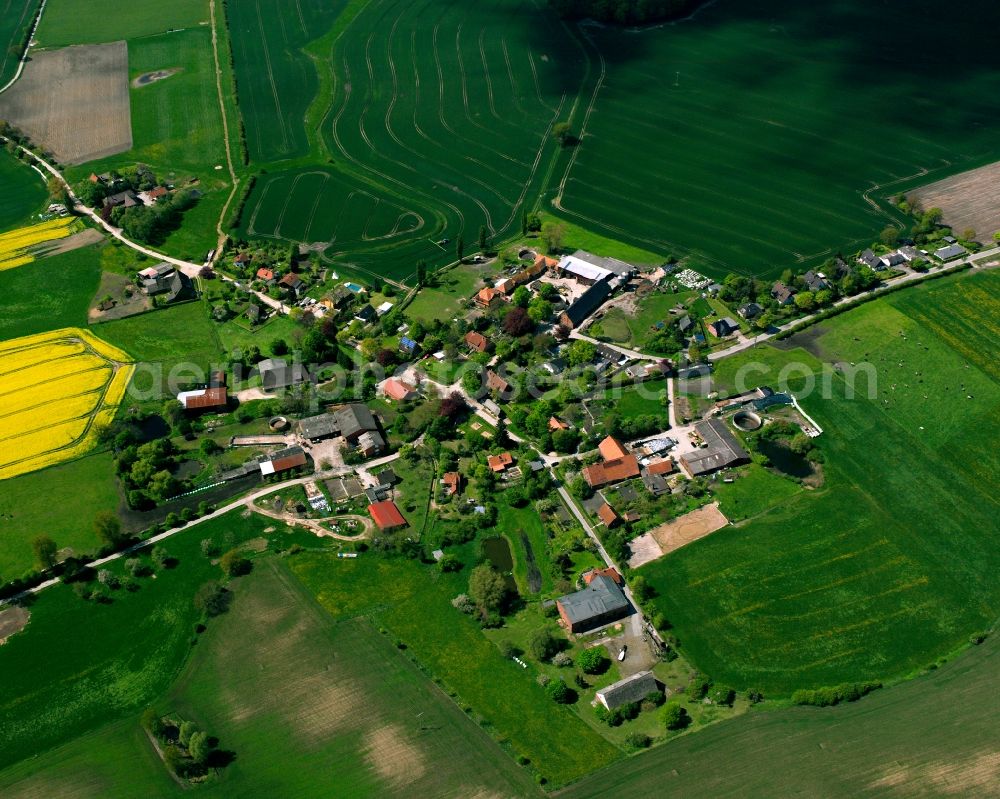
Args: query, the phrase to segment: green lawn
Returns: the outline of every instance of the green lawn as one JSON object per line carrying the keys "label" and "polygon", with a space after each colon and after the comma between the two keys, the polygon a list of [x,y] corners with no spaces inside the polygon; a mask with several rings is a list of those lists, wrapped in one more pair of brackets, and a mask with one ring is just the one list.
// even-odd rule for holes
{"label": "green lawn", "polygon": [[[553,182],[565,181],[560,214],[575,223],[651,250],[692,257],[692,264],[717,277],[731,271],[776,276],[786,267],[817,263],[838,251],[866,246],[893,217],[864,202],[873,186],[877,198],[898,190],[890,184],[929,168],[925,181],[997,159],[1000,149],[990,133],[1000,118],[990,27],[981,24],[994,7],[984,0],[967,5],[962,20],[938,29],[919,14],[898,14],[896,6],[849,0],[818,16],[812,7],[788,0],[773,0],[762,9],[731,0],[722,0],[675,24],[623,31],[612,26],[585,29],[591,64],[585,100],[572,122],[582,141],[570,165]],[[974,53],[962,62],[913,64],[909,53],[954,48]],[[908,46],[887,54],[881,45],[888,28]],[[936,120],[933,136],[927,136],[929,118]],[[594,95],[598,75],[604,80]]]}
{"label": "green lawn", "polygon": [[39,46],[52,48],[76,44],[93,44],[150,36],[176,29],[195,28],[209,20],[208,3],[204,0],[172,0],[168,3],[159,3],[146,0],[124,4],[116,0],[87,0],[85,12],[75,3],[64,0],[57,0],[47,5],[36,35]]}
{"label": "green lawn", "polygon": [[1000,467],[995,420],[1000,412],[1000,391],[995,354],[1000,348],[1000,332],[995,311],[1000,274],[986,273],[944,280],[870,303],[830,320],[810,345],[830,360],[859,362],[867,358],[877,370],[877,388],[870,400],[863,380],[850,400],[844,375],[834,374],[827,399],[819,389],[801,402],[825,431],[820,443],[826,457],[824,490],[796,494],[738,528],[730,528],[691,545],[641,570],[660,591],[656,604],[673,623],[691,661],[710,675],[739,687],[759,687],[768,695],[789,695],[794,689],[859,680],[888,680],[906,676],[965,645],[971,633],[991,627],[1000,607],[1000,591],[993,576],[1000,565],[1000,550],[994,545],[1000,508],[992,487]]}
{"label": "green lawn", "polygon": [[418,294],[406,309],[406,315],[412,319],[427,322],[438,319],[447,320],[458,314],[461,308],[482,285],[482,276],[486,273],[482,267],[469,265],[454,267],[434,275],[430,286],[421,289]]}
{"label": "green lawn", "polygon": [[[581,249],[601,256],[612,257],[641,266],[658,266],[664,264],[669,258],[669,250],[663,251],[644,249],[616,238],[547,213],[542,213],[543,222],[550,221],[562,224],[564,228],[563,249],[568,250]],[[542,246],[540,242],[534,241],[534,247]]]}
{"label": "green lawn", "polygon": [[159,363],[166,369],[178,364],[194,364],[204,369],[211,363],[217,363],[222,354],[218,337],[213,323],[208,319],[208,311],[204,303],[196,300],[153,311],[125,319],[95,325],[92,329],[95,334],[108,341],[127,350],[137,361]]}
{"label": "green lawn", "polygon": [[[0,198],[0,233],[19,227],[29,222],[29,217],[43,210],[48,196],[45,184],[37,172],[11,155],[5,150],[0,149],[0,184],[5,188]],[[0,69],[0,82],[5,82],[2,69]]]}
{"label": "green lawn", "polygon": [[718,497],[720,510],[732,522],[737,522],[754,517],[787,501],[803,490],[797,483],[776,473],[772,470],[752,463],[742,470],[733,483],[717,483],[713,485],[713,493]]}
{"label": "green lawn", "polygon": [[[0,293],[3,297],[3,311],[0,315],[0,339],[14,338],[69,326],[85,327],[90,304],[98,288],[101,271],[100,247],[91,246],[46,258],[12,269],[0,272]],[[99,327],[94,331],[101,335]]]}
{"label": "green lawn", "polygon": [[800,379],[807,374],[821,375],[824,366],[815,354],[799,346],[783,350],[765,343],[741,352],[736,355],[718,360],[714,364],[712,375],[713,388],[725,396],[739,394],[765,385],[780,391],[782,386]]}
{"label": "green lawn", "polygon": [[251,329],[245,316],[238,317],[221,324],[213,324],[224,353],[230,353],[235,349],[245,349],[252,345],[257,345],[265,356],[269,354],[271,344],[278,339],[282,339],[291,347],[294,341],[293,334],[296,330],[302,330],[300,326],[285,315],[277,315],[268,320],[264,325]]}
{"label": "green lawn", "polygon": [[90,523],[97,511],[116,510],[120,502],[117,490],[111,454],[101,453],[2,481],[0,493],[0,584],[19,575],[35,566],[31,543],[36,536],[44,534],[53,538],[61,549],[70,548],[77,554],[95,551],[100,545]]}
{"label": "green lawn", "polygon": [[505,660],[472,619],[454,610],[449,600],[466,589],[467,574],[444,575],[407,560],[389,560],[366,557],[346,562],[319,555],[307,555],[291,561],[292,569],[328,612],[342,620],[368,614],[375,624],[386,627],[446,689],[455,690],[462,705],[470,705],[475,713],[485,718],[493,734],[508,741],[513,754],[528,756],[538,773],[556,785],[576,779],[601,764],[609,763],[621,756],[618,751],[574,716],[573,712],[550,701],[536,681],[510,660]]}

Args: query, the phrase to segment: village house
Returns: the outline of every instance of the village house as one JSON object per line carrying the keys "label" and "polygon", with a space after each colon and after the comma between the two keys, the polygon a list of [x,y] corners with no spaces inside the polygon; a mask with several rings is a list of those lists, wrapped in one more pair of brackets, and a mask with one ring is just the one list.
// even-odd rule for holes
{"label": "village house", "polygon": [[278,282],[279,285],[297,294],[304,289],[305,285],[298,274],[291,272],[289,272],[282,277]]}
{"label": "village house", "polygon": [[507,381],[492,370],[488,370],[486,386],[489,391],[494,392],[502,396],[506,394],[510,391],[511,387]]}
{"label": "village house", "polygon": [[737,312],[740,317],[746,320],[751,321],[761,316],[764,310],[757,302],[749,302],[739,307]]}
{"label": "village house", "polygon": [[612,288],[607,281],[602,281],[592,285],[568,307],[561,313],[559,319],[561,324],[571,329],[577,328],[605,302],[612,293]]}
{"label": "village house", "polygon": [[335,416],[329,412],[318,415],[301,419],[298,423],[298,432],[301,437],[314,443],[337,436],[340,431]]}
{"label": "village house", "polygon": [[275,275],[272,269],[261,267],[256,271],[256,277],[269,285],[273,285],[275,281]]}
{"label": "village house", "polygon": [[883,269],[884,265],[880,257],[875,255],[871,249],[867,249],[862,252],[858,259],[858,262],[874,270],[878,271]]}
{"label": "village house", "polygon": [[104,208],[109,209],[118,207],[131,208],[142,205],[141,201],[135,193],[130,189],[107,196],[104,200]]}
{"label": "village house", "polygon": [[597,691],[594,699],[608,710],[614,710],[628,703],[640,703],[650,695],[659,691],[659,687],[655,678],[650,671],[642,671],[607,686]]}
{"label": "village house", "polygon": [[935,251],[933,256],[942,261],[948,261],[963,255],[968,252],[965,247],[956,243],[952,243]]}
{"label": "village house", "polygon": [[639,476],[641,472],[636,457],[628,452],[620,442],[609,436],[599,443],[599,450],[604,462],[591,465],[584,468],[582,473],[585,480],[592,488],[596,489],[614,483]]}
{"label": "village house", "polygon": [[784,306],[791,304],[794,300],[795,291],[780,281],[778,281],[773,284],[770,294],[773,299],[777,301],[779,305]]}
{"label": "village house", "polygon": [[364,303],[359,306],[355,312],[354,319],[362,322],[366,324],[373,322],[377,317],[377,315],[374,307],[367,303]]}
{"label": "village house", "polygon": [[830,286],[825,279],[824,276],[810,269],[802,276],[802,280],[809,290],[814,292],[826,289]]}
{"label": "village house", "polygon": [[614,622],[628,615],[631,608],[621,589],[614,579],[604,574],[599,574],[594,576],[584,589],[557,599],[556,606],[563,623],[572,634],[591,630],[597,627]]}
{"label": "village house", "polygon": [[478,292],[475,297],[476,304],[484,308],[491,308],[498,304],[502,299],[502,293],[491,287],[485,287]]}
{"label": "village house", "polygon": [[494,473],[501,474],[514,465],[514,458],[510,452],[505,452],[495,455],[489,455],[487,459],[488,466]]}
{"label": "village house", "polygon": [[227,393],[225,373],[217,371],[212,373],[207,387],[202,389],[181,392],[177,395],[177,399],[183,406],[185,410],[192,411],[224,410],[228,407],[229,398]]}
{"label": "village house", "polygon": [[283,359],[270,358],[257,363],[256,369],[261,379],[262,388],[266,391],[271,391],[300,385],[306,382],[312,382],[314,379],[304,364],[296,362],[290,365]]}
{"label": "village house", "polygon": [[447,472],[442,476],[441,481],[444,491],[444,496],[455,496],[460,492],[461,484],[461,476],[459,472]]}
{"label": "village house", "polygon": [[401,336],[398,349],[405,354],[411,356],[416,355],[420,348],[418,343],[414,340],[406,336]]}
{"label": "village house", "polygon": [[617,514],[609,504],[605,502],[597,511],[597,516],[607,529],[611,529],[619,523],[619,518]]}
{"label": "village house", "polygon": [[381,392],[384,397],[390,400],[401,402],[411,399],[416,396],[416,391],[415,387],[397,378],[389,378],[381,385]]}
{"label": "village house", "polygon": [[711,333],[718,338],[725,338],[739,332],[739,325],[732,319],[728,317],[709,323],[708,328]]}
{"label": "village house", "polygon": [[485,353],[489,351],[491,347],[489,340],[479,332],[474,331],[470,331],[465,334],[464,340],[467,346],[473,351],[477,353]]}
{"label": "village house", "polygon": [[548,422],[548,429],[554,432],[562,430],[568,430],[570,425],[554,416],[551,416]]}

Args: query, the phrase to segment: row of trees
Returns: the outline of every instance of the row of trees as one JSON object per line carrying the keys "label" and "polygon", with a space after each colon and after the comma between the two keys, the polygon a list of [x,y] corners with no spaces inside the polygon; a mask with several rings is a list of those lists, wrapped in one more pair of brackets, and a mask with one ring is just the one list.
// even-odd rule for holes
{"label": "row of trees", "polygon": [[700,4],[701,0],[549,0],[549,6],[563,18],[578,19],[588,18],[607,23],[627,25],[650,23],[675,18],[688,13]]}

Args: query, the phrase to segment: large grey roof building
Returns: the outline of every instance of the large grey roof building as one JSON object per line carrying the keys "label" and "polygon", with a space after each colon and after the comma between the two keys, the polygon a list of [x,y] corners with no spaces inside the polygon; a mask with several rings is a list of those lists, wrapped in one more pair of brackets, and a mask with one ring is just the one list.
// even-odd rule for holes
{"label": "large grey roof building", "polygon": [[681,456],[680,462],[691,476],[704,475],[727,467],[749,462],[749,455],[723,421],[716,418],[696,425],[695,429],[708,447]]}
{"label": "large grey roof building", "polygon": [[378,432],[378,426],[369,408],[361,403],[351,403],[334,410],[335,424],[344,438],[353,443],[363,434],[367,432]]}
{"label": "large grey roof building", "polygon": [[640,702],[652,693],[659,690],[656,680],[652,673],[648,671],[643,671],[612,684],[596,692],[595,699],[610,711],[629,702]]}
{"label": "large grey roof building", "polygon": [[628,614],[630,606],[622,591],[611,577],[598,575],[593,578],[588,586],[582,590],[562,597],[557,600],[557,607],[562,618],[571,632],[585,631],[617,620]]}

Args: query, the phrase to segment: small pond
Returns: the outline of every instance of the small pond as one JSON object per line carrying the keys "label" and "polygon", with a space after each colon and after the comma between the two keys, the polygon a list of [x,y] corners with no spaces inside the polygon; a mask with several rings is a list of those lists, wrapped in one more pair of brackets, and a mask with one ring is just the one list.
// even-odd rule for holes
{"label": "small pond", "polygon": [[773,468],[787,475],[798,478],[806,478],[811,476],[814,470],[810,462],[805,457],[794,452],[783,443],[765,439],[760,441],[758,446],[761,453],[767,456]]}
{"label": "small pond", "polygon": [[153,414],[147,417],[135,425],[138,434],[142,442],[147,442],[156,439],[168,436],[172,430],[169,425],[161,416]]}
{"label": "small pond", "polygon": [[513,559],[508,540],[504,537],[493,537],[482,540],[482,552],[490,562],[504,577],[509,590],[517,592],[516,583],[512,575]]}

